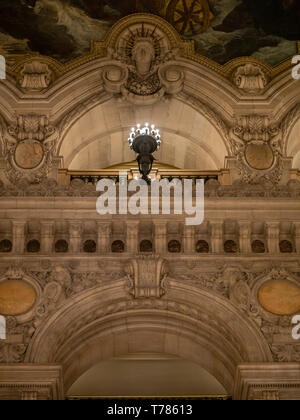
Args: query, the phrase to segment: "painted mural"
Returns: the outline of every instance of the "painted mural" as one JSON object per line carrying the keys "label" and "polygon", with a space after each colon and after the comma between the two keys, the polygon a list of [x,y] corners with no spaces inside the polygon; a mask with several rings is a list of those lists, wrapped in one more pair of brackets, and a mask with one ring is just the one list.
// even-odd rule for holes
{"label": "painted mural", "polygon": [[0,0],[0,50],[3,55],[23,53],[31,51],[50,56],[64,62],[89,52],[91,40],[102,41],[109,29],[117,20],[132,13],[141,12],[153,13],[162,17],[169,21],[185,39],[194,39],[197,52],[221,64],[239,56],[252,56],[272,65],[276,65],[299,52],[296,44],[300,39],[300,0],[8,0]]}

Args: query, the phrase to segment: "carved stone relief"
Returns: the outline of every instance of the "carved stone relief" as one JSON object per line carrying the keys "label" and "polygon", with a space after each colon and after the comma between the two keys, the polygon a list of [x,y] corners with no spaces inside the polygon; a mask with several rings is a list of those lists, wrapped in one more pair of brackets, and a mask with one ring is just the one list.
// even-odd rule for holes
{"label": "carved stone relief", "polygon": [[235,85],[241,90],[247,93],[256,94],[260,93],[264,89],[268,82],[266,74],[260,66],[249,63],[239,67],[234,71],[232,79]]}
{"label": "carved stone relief", "polygon": [[[236,264],[232,266],[225,265],[219,271],[211,273],[203,273],[201,268],[197,265],[193,268],[191,273],[183,274],[175,274],[177,270],[174,266],[172,272],[169,274],[170,278],[175,278],[191,284],[196,287],[207,289],[219,294],[228,299],[254,322],[261,331],[269,345],[275,361],[284,362],[300,362],[300,345],[292,341],[292,315],[285,316],[273,314],[265,310],[259,303],[259,291],[261,287],[273,281],[281,280],[292,281],[300,287],[299,277],[296,276],[283,269],[268,269],[260,273],[254,273]],[[282,343],[278,345],[276,341]]]}
{"label": "carved stone relief", "polygon": [[244,182],[252,184],[264,181],[274,184],[278,184],[282,177],[283,168],[281,158],[283,154],[282,145],[282,134],[279,126],[273,124],[268,116],[250,115],[237,118],[235,125],[230,131],[230,140],[233,152],[237,159],[237,167],[239,172],[239,176]]}
{"label": "carved stone relief", "polygon": [[126,268],[126,272],[129,283],[129,293],[135,298],[159,298],[165,294],[165,281],[167,277],[167,273],[166,262],[158,256],[148,255],[150,256],[140,256],[130,262]]}
{"label": "carved stone relief", "polygon": [[[23,269],[7,271],[1,278],[0,282],[6,279],[25,281],[35,288],[37,297],[35,305],[24,315],[7,316],[7,340],[0,345],[0,363],[21,363],[24,359],[27,347],[38,327],[66,301],[79,293],[104,283],[109,285],[112,280],[124,279],[124,286],[135,299],[133,301],[150,302],[150,308],[154,308],[155,302],[159,302],[170,286],[170,281],[182,281],[186,284],[216,293],[228,300],[255,324],[261,332],[269,345],[275,361],[288,362],[300,362],[300,345],[291,340],[291,322],[292,316],[282,316],[270,313],[260,305],[258,295],[262,286],[275,279],[291,279],[299,285],[299,276],[293,275],[285,270],[276,268],[262,272],[254,272],[240,264],[225,265],[211,272],[203,272],[203,266],[197,262],[188,265],[188,273],[186,264],[181,268],[180,262],[173,264],[171,270],[167,269],[166,262],[158,256],[152,255],[146,256],[142,255],[124,264],[125,272],[106,270],[99,264],[100,272],[80,272],[78,264],[66,266],[48,264],[44,271],[30,271]],[[106,309],[101,307],[99,311],[103,314]],[[129,308],[130,300],[124,305]]]}
{"label": "carved stone relief", "polygon": [[18,82],[22,89],[30,91],[40,91],[44,89],[48,88],[52,80],[53,73],[47,64],[41,62],[37,60],[33,60],[30,62],[25,63],[21,71],[20,72]]}
{"label": "carved stone relief", "polygon": [[68,299],[77,294],[85,290],[95,287],[103,282],[109,282],[120,279],[125,277],[124,272],[101,269],[97,272],[77,272],[71,263],[69,267],[57,265],[53,266],[50,262],[50,265],[45,265],[45,271],[30,271],[25,269],[12,267],[7,270],[0,278],[0,285],[8,280],[15,281],[25,282],[35,289],[36,293],[36,300],[34,305],[29,310],[22,314],[6,317],[7,339],[0,342],[0,363],[23,363],[27,348],[38,327]]}
{"label": "carved stone relief", "polygon": [[9,180],[14,184],[21,180],[27,179],[32,182],[39,182],[47,176],[53,164],[55,146],[58,136],[57,130],[49,122],[48,117],[34,114],[32,114],[18,116],[16,124],[8,127],[6,131],[5,140],[5,147],[4,154],[6,157],[6,174]]}
{"label": "carved stone relief", "polygon": [[139,27],[129,28],[124,32],[123,39],[123,43],[115,46],[115,48],[110,47],[109,50],[111,60],[109,64],[104,67],[102,75],[106,91],[110,93],[116,94],[134,104],[152,104],[156,102],[166,95],[172,95],[180,92],[183,88],[184,76],[183,72],[178,65],[175,65],[175,60],[178,53],[178,49],[167,50],[166,47],[167,42],[158,34],[155,25],[146,24],[148,25],[141,24]]}

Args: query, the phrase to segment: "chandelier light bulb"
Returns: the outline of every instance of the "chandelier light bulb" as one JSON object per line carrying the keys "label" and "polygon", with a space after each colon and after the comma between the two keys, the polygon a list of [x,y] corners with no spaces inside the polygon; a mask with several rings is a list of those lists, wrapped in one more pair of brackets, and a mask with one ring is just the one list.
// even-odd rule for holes
{"label": "chandelier light bulb", "polygon": [[137,124],[135,128],[131,128],[130,136],[128,140],[131,148],[133,148],[133,143],[134,141],[138,136],[145,135],[151,136],[156,141],[158,148],[160,147],[161,143],[161,137],[159,131],[159,129],[156,129],[155,125],[153,124],[150,125],[147,121],[143,126],[139,123]]}

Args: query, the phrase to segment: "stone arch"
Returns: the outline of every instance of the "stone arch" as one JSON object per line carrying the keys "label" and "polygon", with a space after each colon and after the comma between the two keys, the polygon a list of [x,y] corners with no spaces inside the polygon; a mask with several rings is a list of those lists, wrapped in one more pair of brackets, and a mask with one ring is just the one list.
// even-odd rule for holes
{"label": "stone arch", "polygon": [[300,152],[299,141],[300,119],[300,105],[298,104],[291,110],[289,112],[284,119],[282,124],[284,139],[283,137],[284,145],[283,143],[284,150],[284,154],[289,157],[293,157],[293,168],[300,168]]}
{"label": "stone arch", "polygon": [[65,389],[67,389],[86,371],[100,361],[133,353],[147,352],[171,354],[197,363],[209,372],[224,386],[228,393],[232,393],[236,368],[240,363],[255,362],[271,362],[272,358],[269,348],[262,335],[254,324],[223,298],[208,292],[171,280],[171,287],[164,299],[130,299],[124,290],[124,281],[120,280],[109,286],[100,286],[78,295],[69,300],[38,329],[27,351],[25,363],[35,363],[39,364],[56,363],[63,365]]}
{"label": "stone arch", "polygon": [[[158,158],[168,164],[173,166],[194,169],[200,169],[215,170],[223,167],[225,159],[229,152],[229,146],[211,119],[204,115],[189,104],[177,98],[173,98],[167,104],[159,103],[149,106],[136,106],[125,103],[120,103],[113,99],[96,104],[74,120],[62,137],[58,150],[58,154],[64,157],[65,167],[72,169],[87,169],[86,165],[91,169],[101,169],[101,167],[93,167],[98,163],[103,168],[135,159],[134,153],[129,149],[127,140],[130,128],[139,122],[153,121],[160,129],[164,136],[164,140]],[[95,159],[98,154],[99,159]]]}

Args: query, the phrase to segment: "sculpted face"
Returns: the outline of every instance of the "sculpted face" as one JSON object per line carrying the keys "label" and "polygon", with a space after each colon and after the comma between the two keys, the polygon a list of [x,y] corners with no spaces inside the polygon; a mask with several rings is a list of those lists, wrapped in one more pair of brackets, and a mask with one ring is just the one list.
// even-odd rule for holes
{"label": "sculpted face", "polygon": [[135,62],[137,70],[140,75],[145,75],[149,73],[151,71],[152,63],[155,57],[155,52],[154,47],[151,41],[143,40],[139,40],[141,41],[137,41],[133,49],[132,53],[133,61]]}

